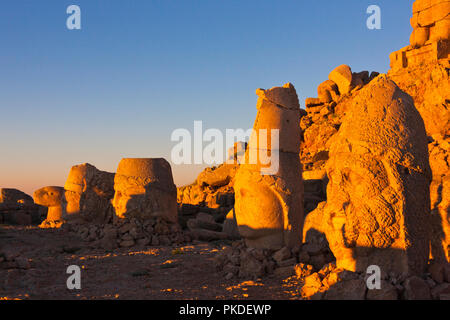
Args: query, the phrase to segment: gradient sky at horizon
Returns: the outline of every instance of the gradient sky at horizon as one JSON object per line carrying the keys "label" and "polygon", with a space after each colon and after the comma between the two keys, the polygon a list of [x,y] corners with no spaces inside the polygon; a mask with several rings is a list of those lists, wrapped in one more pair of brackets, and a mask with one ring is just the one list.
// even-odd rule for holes
{"label": "gradient sky at horizon", "polygon": [[[389,53],[406,46],[412,29],[409,24],[413,2],[409,0],[348,0],[344,1],[268,0],[186,1],[152,0],[117,1],[81,0],[48,0],[44,1],[6,0],[0,4],[0,132],[1,136],[0,187],[17,188],[29,193],[38,188],[49,185],[63,185],[72,165],[88,162],[103,170],[114,172],[122,157],[163,157],[170,160],[170,151],[175,143],[170,141],[171,132],[178,127],[193,131],[193,120],[202,120],[204,128],[251,128],[256,114],[256,88],[268,88],[290,82],[295,85],[302,105],[305,98],[316,96],[317,86],[326,79],[331,70],[341,64],[349,64],[354,71],[371,70],[387,72],[389,65]],[[190,184],[204,166],[172,166],[177,185]],[[82,12],[82,30],[66,29],[66,8],[72,4],[80,5]],[[382,30],[368,30],[366,9],[370,4],[380,5],[382,12]]]}

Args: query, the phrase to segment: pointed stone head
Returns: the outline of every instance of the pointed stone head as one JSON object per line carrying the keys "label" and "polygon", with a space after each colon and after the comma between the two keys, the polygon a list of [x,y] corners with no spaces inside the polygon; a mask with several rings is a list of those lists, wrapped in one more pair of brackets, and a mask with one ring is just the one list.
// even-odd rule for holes
{"label": "pointed stone head", "polygon": [[[253,150],[257,149],[288,152],[299,152],[300,144],[300,135],[301,133],[299,125],[300,117],[300,108],[297,94],[295,88],[290,82],[281,87],[276,87],[266,90],[257,88],[256,93],[258,97],[257,106],[258,111],[254,125],[253,130],[256,136],[251,136],[249,141],[248,148]],[[278,134],[271,136],[272,131]],[[279,141],[271,141],[274,137]],[[265,143],[265,137],[268,137]]]}
{"label": "pointed stone head", "polygon": [[355,99],[339,131],[333,138],[330,149],[330,158],[327,164],[327,173],[329,180],[327,191],[327,202],[323,210],[323,225],[320,229],[324,230],[339,267],[361,271],[371,264],[379,265],[384,271],[413,272],[423,272],[428,258],[430,213],[429,184],[431,180],[431,172],[428,160],[427,137],[423,121],[415,107],[412,98],[397,87],[395,83],[384,76],[379,76],[361,91]]}

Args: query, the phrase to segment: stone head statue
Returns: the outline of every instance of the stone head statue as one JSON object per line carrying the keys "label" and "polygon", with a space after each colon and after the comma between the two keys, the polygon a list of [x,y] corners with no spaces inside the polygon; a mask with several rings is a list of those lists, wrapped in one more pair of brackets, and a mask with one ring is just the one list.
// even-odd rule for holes
{"label": "stone head statue", "polygon": [[133,159],[127,158],[120,161],[114,180],[114,185],[115,193],[113,201],[113,206],[118,217],[137,217],[141,218],[160,217],[169,222],[177,223],[177,191],[173,179],[170,164],[164,159]]}
{"label": "stone head statue", "polygon": [[[294,87],[289,83],[281,87],[276,87],[269,90],[258,89],[256,93],[259,97],[257,105],[258,112],[253,129],[256,135],[251,137],[246,152],[245,163],[240,166],[235,177],[235,215],[239,231],[249,247],[275,249],[285,246],[292,247],[301,243],[301,225],[303,217],[303,185],[299,155],[300,129],[299,125],[300,113],[298,98]],[[251,162],[250,152],[261,153],[269,153],[272,161],[278,161],[277,171],[265,175],[261,168],[267,164],[261,162],[259,156],[255,162]],[[272,141],[271,130],[278,130],[278,141]],[[268,143],[260,143],[262,135],[266,135]],[[278,154],[276,158],[272,157],[274,153]],[[259,130],[266,130],[262,134]]]}
{"label": "stone head statue", "polygon": [[346,115],[339,131],[333,138],[330,148],[330,158],[327,164],[327,173],[329,180],[327,188],[327,203],[314,211],[306,218],[304,234],[312,227],[325,233],[332,251],[336,257],[338,266],[353,271],[364,271],[371,263],[380,266],[384,271],[411,272],[424,272],[429,253],[430,225],[430,213],[429,184],[431,180],[431,172],[428,160],[427,137],[422,119],[414,106],[412,98],[398,88],[395,84],[385,76],[379,76],[361,91],[354,101],[350,111]]}
{"label": "stone head statue", "polygon": [[104,220],[111,201],[114,195],[114,174],[97,170],[99,169],[87,163],[78,165],[72,167],[64,187],[67,204],[67,213],[69,217],[81,217],[87,220],[94,220],[99,221]]}
{"label": "stone head statue", "polygon": [[35,191],[33,197],[36,204],[48,207],[48,212],[46,220],[42,223],[41,227],[59,227],[63,222],[66,214],[65,207],[66,209],[66,204],[64,192],[64,188],[60,187],[50,186],[49,187],[45,187]]}

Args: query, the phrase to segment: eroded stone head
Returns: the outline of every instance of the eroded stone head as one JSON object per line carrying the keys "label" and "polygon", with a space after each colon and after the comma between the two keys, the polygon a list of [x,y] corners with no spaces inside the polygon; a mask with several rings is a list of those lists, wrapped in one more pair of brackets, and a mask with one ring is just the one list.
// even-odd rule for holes
{"label": "eroded stone head", "polygon": [[[298,152],[300,143],[300,130],[299,126],[300,116],[300,110],[297,93],[293,85],[288,83],[281,87],[275,87],[267,90],[261,89],[255,90],[258,96],[257,107],[258,113],[253,128],[253,130],[256,135],[249,138],[248,148],[250,152],[255,149],[280,151],[287,152]],[[267,136],[267,141],[260,139],[263,135]],[[278,141],[272,141],[273,136]],[[272,131],[278,134],[271,135]]]}
{"label": "eroded stone head", "polygon": [[170,222],[177,222],[177,194],[176,187],[173,181],[172,173],[170,165],[165,159],[131,159],[127,158],[122,160],[119,164],[114,180],[114,185],[115,193],[113,201],[115,212],[118,217],[137,217],[141,218],[160,217]]}
{"label": "eroded stone head", "polygon": [[423,122],[410,97],[384,76],[380,76],[371,82],[355,99],[351,109],[346,116],[338,133],[333,138],[330,149],[330,158],[327,164],[328,184],[326,205],[317,212],[313,212],[308,219],[313,220],[315,215],[322,215],[317,229],[325,232],[331,249],[337,260],[338,266],[350,270],[364,271],[371,264],[379,265],[384,271],[413,272],[423,272],[427,263],[430,234],[429,185],[431,178],[431,172],[428,161],[427,138]]}
{"label": "eroded stone head", "polygon": [[64,200],[64,188],[60,187],[52,186],[48,186],[35,191],[33,197],[36,204],[48,207],[52,207],[61,206]]}
{"label": "eroded stone head", "polygon": [[69,175],[64,186],[67,203],[67,214],[72,217],[78,216],[88,220],[104,220],[110,205],[110,202],[114,195],[114,174],[98,170],[95,166],[86,163],[79,165],[73,166],[70,171]]}

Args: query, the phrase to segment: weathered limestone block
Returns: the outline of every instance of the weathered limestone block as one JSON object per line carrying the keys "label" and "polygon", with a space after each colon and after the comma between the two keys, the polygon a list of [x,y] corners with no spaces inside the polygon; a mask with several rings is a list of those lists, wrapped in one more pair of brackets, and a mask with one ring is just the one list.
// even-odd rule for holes
{"label": "weathered limestone block", "polygon": [[[256,134],[260,133],[260,140],[255,136],[251,136],[246,154],[246,162],[240,166],[235,178],[235,216],[241,236],[245,239],[247,246],[257,248],[278,249],[285,246],[292,247],[299,244],[301,239],[301,226],[303,218],[303,194],[302,171],[299,156],[300,129],[299,125],[300,113],[297,95],[294,87],[289,83],[281,87],[273,88],[269,90],[257,90],[258,100],[257,106],[258,112],[253,129]],[[257,161],[252,162],[250,153],[259,154],[262,150],[264,154],[270,153],[270,165],[258,157]],[[279,139],[278,143],[271,144],[271,129],[279,130]],[[263,174],[263,169],[276,163],[278,164],[278,170],[269,174]],[[265,134],[269,143],[260,143],[261,137],[265,138]],[[278,161],[274,155],[278,154]]]}
{"label": "weathered limestone block", "polygon": [[111,207],[110,203],[114,196],[114,174],[98,170],[97,168],[87,163],[78,165],[72,167],[64,187],[67,204],[67,213],[69,218],[80,218],[86,221],[104,222],[107,216],[108,211]]}
{"label": "weathered limestone block", "polygon": [[170,165],[165,159],[125,158],[119,164],[114,180],[115,195],[113,201],[113,206],[118,217],[132,217],[144,219],[152,217],[160,217],[169,222],[177,223],[177,191],[173,179]]}
{"label": "weathered limestone block", "polygon": [[314,229],[325,234],[337,262],[338,267],[353,271],[364,271],[371,264],[379,265],[383,272],[410,273],[420,274],[425,271],[429,255],[431,224],[429,189],[431,178],[431,171],[428,160],[427,137],[423,121],[415,107],[412,99],[383,74],[375,79],[356,96],[350,109],[344,119],[338,134],[334,136],[330,149],[330,158],[327,164],[327,173],[329,180],[327,188],[327,202],[322,204],[307,216],[303,232],[304,238]]}
{"label": "weathered limestone block", "polygon": [[428,40],[430,36],[430,29],[427,27],[416,27],[411,34],[410,38],[410,42],[411,46],[416,47],[420,47],[424,45]]}
{"label": "weathered limestone block", "polygon": [[446,60],[450,59],[450,40],[441,40],[433,42],[426,41],[428,42],[420,48],[415,48],[411,46],[406,47],[394,52],[390,54],[390,66],[392,70],[396,71],[403,68],[408,68],[423,65],[434,64],[440,60]]}
{"label": "weathered limestone block", "polygon": [[334,82],[330,80],[326,80],[318,86],[318,96],[319,100],[323,103],[328,103],[333,101],[337,101],[339,97],[339,92],[338,87],[335,82]]}
{"label": "weathered limestone block", "polygon": [[323,105],[324,103],[318,98],[308,98],[305,100],[305,104],[306,108],[314,107]]}
{"label": "weathered limestone block", "polygon": [[[423,1],[419,0],[416,0],[413,6],[413,19],[416,19],[417,22],[412,24],[416,24],[422,27],[431,26],[435,24],[438,21],[445,19],[450,11],[450,1],[446,0],[437,0],[431,1],[427,4],[419,4]],[[418,1],[419,5],[416,4]]]}
{"label": "weathered limestone block", "polygon": [[351,69],[348,65],[340,65],[332,71],[329,75],[329,80],[335,82],[339,89],[339,93],[342,95],[346,94],[350,92],[352,88],[353,77]]}
{"label": "weathered limestone block", "polygon": [[[450,10],[449,13],[446,18],[439,21],[436,21],[434,26],[430,30],[430,41],[446,40],[450,39]],[[450,0],[448,3],[450,4]]]}
{"label": "weathered limestone block", "polygon": [[40,228],[59,228],[64,222],[64,218],[66,215],[66,207],[65,192],[63,187],[48,186],[35,191],[33,197],[36,204],[44,206],[48,208],[47,218],[41,223]]}
{"label": "weathered limestone block", "polygon": [[215,188],[224,186],[230,183],[234,177],[238,166],[237,164],[222,164],[217,167],[207,168],[201,172],[197,178],[197,182],[199,186],[203,185],[210,186]]}
{"label": "weathered limestone block", "polygon": [[178,203],[187,204],[191,205],[196,206],[200,205],[206,202],[207,193],[196,183],[190,185],[178,188],[177,191],[177,201]]}
{"label": "weathered limestone block", "polygon": [[425,45],[428,40],[435,42],[441,40],[448,40],[450,37],[450,1],[446,0],[416,0],[413,4],[413,16],[410,21],[413,28],[414,29],[410,38],[410,44],[414,47],[420,47]]}

